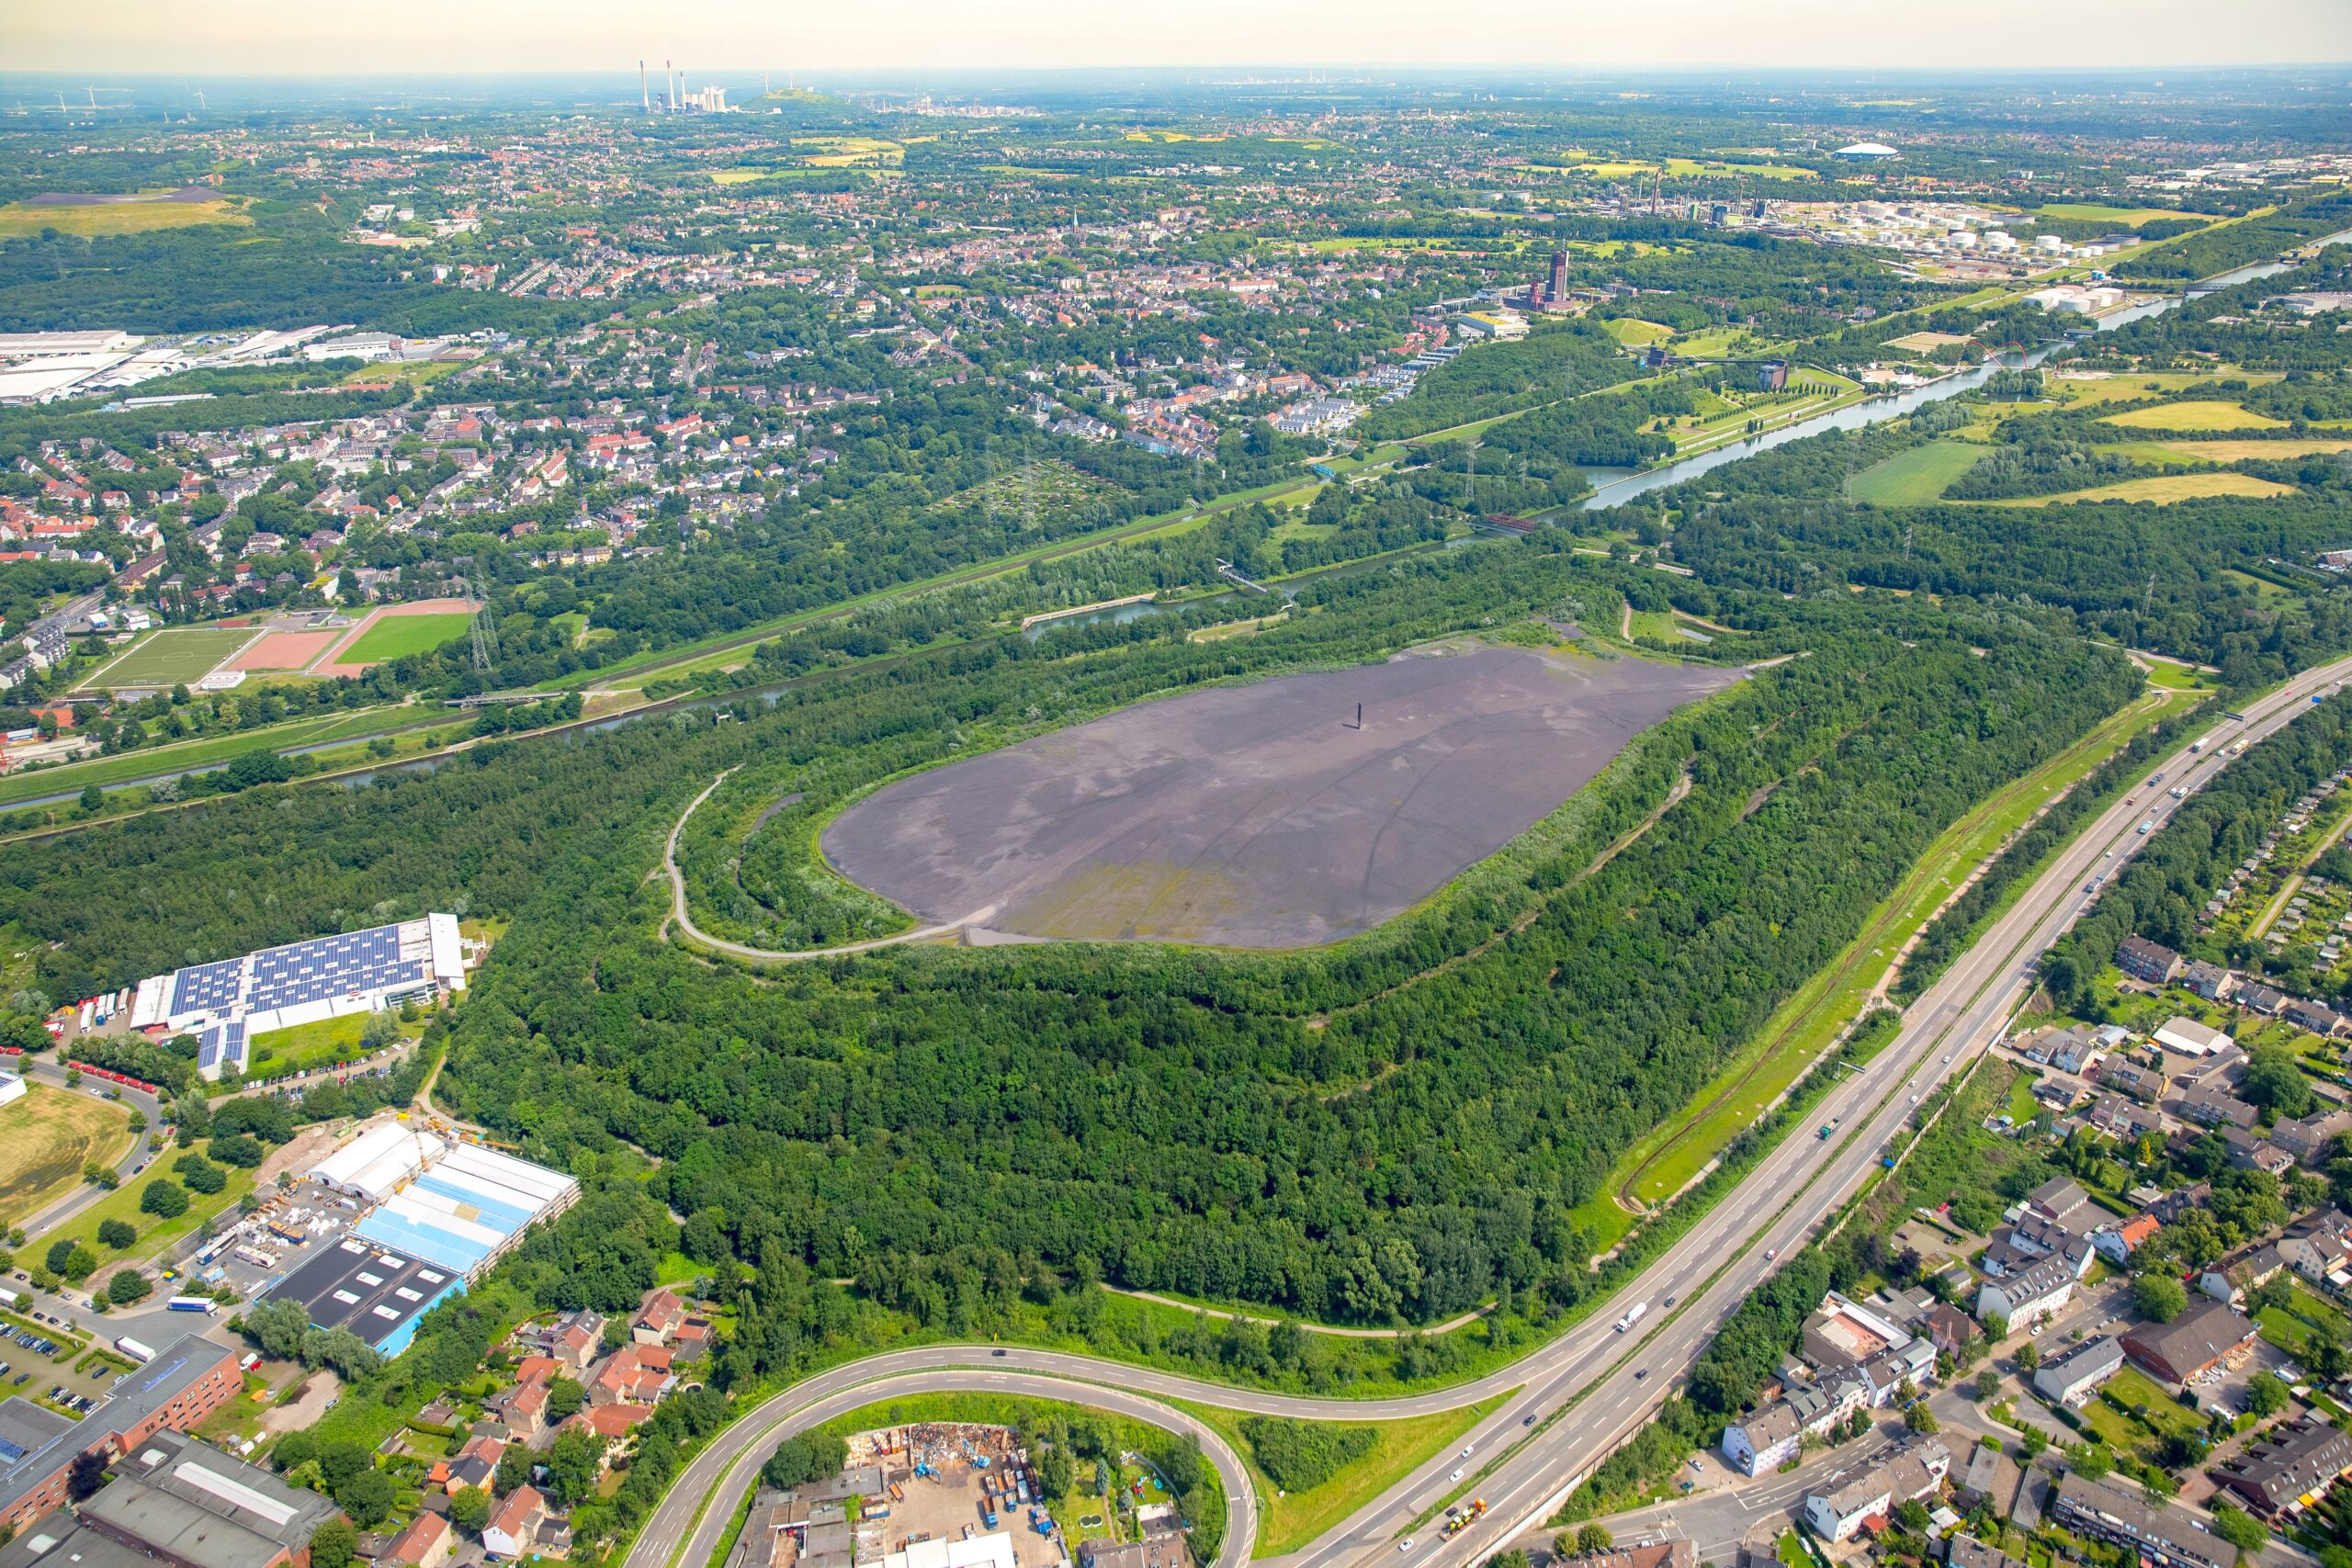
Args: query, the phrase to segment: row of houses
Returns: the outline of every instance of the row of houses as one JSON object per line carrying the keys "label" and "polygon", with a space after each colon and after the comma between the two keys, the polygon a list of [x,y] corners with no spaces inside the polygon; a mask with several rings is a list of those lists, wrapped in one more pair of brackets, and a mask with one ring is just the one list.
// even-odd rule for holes
{"label": "row of houses", "polygon": [[1726,1425],[1719,1450],[1733,1466],[1750,1477],[1777,1468],[1796,1457],[1806,1437],[1820,1438],[1860,1410],[1887,1407],[1906,1387],[1915,1391],[1934,1382],[1938,1345],[1924,1318],[1939,1309],[1966,1324],[1957,1311],[1935,1303],[1917,1322],[1918,1334],[1898,1320],[1903,1309],[1875,1310],[1832,1291],[1803,1328],[1803,1360],[1786,1369],[1782,1392],[1754,1413]]}
{"label": "row of houses", "polygon": [[2125,937],[2118,947],[2117,964],[2125,975],[2154,987],[2176,983],[2207,1000],[2232,1005],[2258,1016],[2281,1019],[2317,1035],[2331,1037],[2352,1033],[2352,1019],[2320,1002],[2290,996],[2266,984],[2207,961],[2187,959],[2171,948],[2136,935]]}

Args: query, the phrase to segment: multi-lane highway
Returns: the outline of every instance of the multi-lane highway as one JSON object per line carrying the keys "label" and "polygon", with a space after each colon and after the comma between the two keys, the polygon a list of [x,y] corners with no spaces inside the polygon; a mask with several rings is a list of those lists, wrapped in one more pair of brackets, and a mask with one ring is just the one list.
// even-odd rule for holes
{"label": "multi-lane highway", "polygon": [[[1592,1318],[1499,1372],[1442,1391],[1385,1400],[1319,1399],[1245,1390],[1081,1356],[1010,1348],[941,1346],[876,1356],[804,1381],[745,1414],[684,1471],[638,1540],[628,1568],[706,1562],[762,1461],[780,1438],[888,1393],[1010,1386],[1122,1409],[1171,1396],[1237,1411],[1318,1418],[1387,1419],[1451,1409],[1510,1393],[1471,1433],[1283,1562],[1283,1568],[1363,1568],[1375,1562],[1463,1568],[1540,1527],[1570,1488],[1651,1415],[1742,1297],[1860,1187],[1925,1096],[1999,1038],[2029,987],[2037,958],[2078,914],[2087,880],[2111,872],[2147,840],[2139,825],[2166,820],[2180,802],[2143,786],[2101,813],[1910,1009],[1895,1039],[1829,1092],[1818,1113],[1839,1123],[1831,1140],[1791,1135]],[[2350,659],[2307,672],[2205,730],[2222,742],[2194,756],[2184,748],[2155,767],[2192,792],[2227,765],[2226,743],[2271,734],[2352,673]],[[1254,1544],[1254,1515],[1224,1449],[1203,1439],[1235,1500],[1221,1568],[1239,1568]],[[1455,1493],[1482,1496],[1490,1506],[1478,1524],[1449,1539],[1424,1526],[1429,1515]],[[1202,1430],[1180,1413],[1159,1409],[1149,1417],[1182,1430]],[[1629,1333],[1614,1323],[1635,1302],[1649,1309]]]}

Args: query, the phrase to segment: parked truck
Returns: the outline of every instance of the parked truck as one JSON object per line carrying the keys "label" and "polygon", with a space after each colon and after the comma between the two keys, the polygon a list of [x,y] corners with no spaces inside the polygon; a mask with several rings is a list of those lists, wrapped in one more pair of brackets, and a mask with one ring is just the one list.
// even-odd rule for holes
{"label": "parked truck", "polygon": [[135,1361],[142,1364],[152,1360],[155,1353],[153,1349],[138,1340],[128,1336],[116,1337],[114,1347],[119,1352]]}

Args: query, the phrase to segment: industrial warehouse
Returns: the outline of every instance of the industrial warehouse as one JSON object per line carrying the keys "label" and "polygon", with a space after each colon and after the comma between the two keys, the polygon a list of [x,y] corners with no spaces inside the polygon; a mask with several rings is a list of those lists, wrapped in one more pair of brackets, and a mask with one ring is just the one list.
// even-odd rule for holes
{"label": "industrial warehouse", "polygon": [[323,1244],[266,1292],[268,1301],[298,1300],[319,1328],[346,1327],[386,1355],[396,1355],[411,1342],[419,1318],[442,1300],[465,1289],[516,1245],[530,1225],[560,1213],[579,1198],[579,1184],[567,1175],[475,1145],[447,1143],[392,1120],[374,1123],[309,1172],[337,1207],[366,1204],[364,1214],[345,1232],[338,1218],[322,1217],[316,1231]]}
{"label": "industrial warehouse", "polygon": [[225,1066],[245,1067],[248,1037],[342,1015],[379,1010],[403,999],[460,991],[465,988],[463,949],[455,915],[433,912],[421,919],[295,942],[230,959],[186,967],[140,982],[132,1006],[131,1028],[154,1032],[196,1032],[198,1043],[198,1072],[216,1080]]}

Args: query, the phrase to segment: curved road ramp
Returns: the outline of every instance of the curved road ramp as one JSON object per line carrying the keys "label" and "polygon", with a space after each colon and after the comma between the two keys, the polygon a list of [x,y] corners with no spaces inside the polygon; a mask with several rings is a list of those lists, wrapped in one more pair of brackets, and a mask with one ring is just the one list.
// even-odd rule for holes
{"label": "curved road ramp", "polygon": [[1287,676],[1158,700],[895,783],[854,804],[822,832],[822,852],[841,874],[910,910],[926,925],[965,923],[980,908],[993,930],[1028,938],[1145,940],[1268,949],[1322,944],[1363,931],[1410,907],[1547,815],[1606,766],[1636,732],[1739,678],[1738,671],[1452,644],[1350,670]]}

